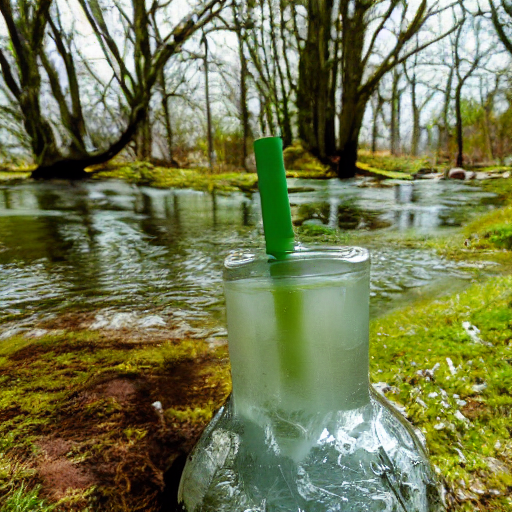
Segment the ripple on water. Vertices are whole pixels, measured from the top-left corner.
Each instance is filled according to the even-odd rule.
[[[69,310],[100,310],[138,314],[142,311],[158,315],[168,307],[191,318],[195,315],[204,320],[209,314],[223,322],[222,270],[224,257],[233,249],[262,246],[259,196],[234,193],[227,196],[184,190],[159,190],[113,181],[69,186],[64,184],[24,183],[0,188],[0,325],[0,331],[16,328],[28,329],[43,317]],[[398,184],[390,188],[359,188],[355,180],[337,181],[289,180],[296,190],[292,197],[294,213],[333,227],[344,225],[366,230],[388,224],[393,229],[439,230],[445,225],[458,224],[461,217],[470,215],[488,195],[477,188],[458,183],[433,184],[421,183]],[[378,244],[380,230],[376,230],[372,248],[372,308],[379,313],[413,291],[431,289],[450,279],[461,281],[469,279],[471,272],[466,263],[448,262],[432,253],[411,249],[396,249]]]

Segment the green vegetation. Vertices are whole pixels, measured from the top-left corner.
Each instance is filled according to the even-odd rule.
[[[49,504],[39,497],[39,492],[40,488],[36,487],[28,490],[23,482],[17,489],[13,489],[5,496],[5,500],[2,506],[2,512],[51,512],[55,510],[54,505]]]
[[[156,166],[145,162],[134,162],[136,163],[110,165],[104,170],[98,169],[93,176],[94,179],[122,179],[134,184],[150,186],[161,188],[190,188],[198,190],[228,192],[240,190],[245,192],[257,190],[257,177],[256,173],[233,172],[229,173],[215,173],[203,168],[191,169],[176,169]],[[323,169],[302,169],[287,171],[287,177],[297,178],[324,179],[333,176]]]
[[[425,157],[397,156],[392,155],[386,152],[373,153],[369,151],[361,150],[358,153],[358,166],[365,170],[365,165],[389,173],[397,173],[403,176],[403,174],[410,175],[415,173],[422,169],[430,169],[434,172],[442,172],[442,168],[438,166],[434,166],[431,158]]]
[[[284,161],[286,169],[294,169],[308,171],[326,172],[328,170],[328,166],[324,165],[316,158],[303,148],[302,144],[300,142],[296,142],[292,145],[287,147],[284,151]]]
[[[198,435],[230,391],[226,346],[211,348],[206,342],[183,340],[177,343],[138,343],[106,338],[97,332],[77,331],[50,335],[34,341],[16,337],[3,341],[0,347],[0,440],[0,510],[50,512],[51,507],[39,498],[39,488],[34,483],[41,483],[48,503],[56,503],[59,510],[99,510],[100,502],[104,510],[158,511],[163,473],[176,456],[191,449]],[[151,404],[157,401],[162,403],[161,414]]]
[[[403,405],[410,421],[424,432],[433,462],[450,490],[449,502],[454,510],[511,510],[510,489],[512,485],[512,399],[510,392],[512,383],[512,278],[508,276],[491,279],[485,286],[475,285],[464,292],[445,299],[423,304],[418,304],[378,320],[372,324],[372,380],[386,383],[387,397]]]
[[[0,181],[16,180],[29,178],[31,172],[18,170],[16,171],[8,171],[0,170]]]
[[[104,170],[100,170],[93,175],[93,179],[121,179],[139,185],[153,186],[159,188],[189,188],[210,191],[216,190],[227,192],[239,190],[248,191],[256,189],[257,177],[255,173],[233,173],[213,174],[204,169],[178,169],[155,166],[146,162],[135,162],[127,164],[111,164]]]

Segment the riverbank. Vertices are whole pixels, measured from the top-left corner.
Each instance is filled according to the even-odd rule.
[[[149,162],[125,162],[115,159],[106,163],[86,169],[94,180],[118,179],[140,186],[149,186],[157,188],[185,188],[203,191],[227,193],[239,190],[243,192],[252,192],[257,190],[257,176],[254,170],[246,171],[229,166],[216,165],[213,170],[206,167],[174,168],[155,165]],[[436,179],[448,174],[450,168],[449,164],[434,164],[430,157],[393,156],[386,152],[373,153],[365,149],[358,152],[357,175],[373,178],[378,181],[393,179],[409,181],[418,177]],[[288,178],[319,179],[336,178],[336,173],[304,150],[300,144],[295,144],[284,150],[284,158]],[[23,180],[29,178],[34,165],[15,168],[4,168],[0,170],[0,181]],[[488,167],[478,167],[479,179],[496,178],[502,175],[510,176],[510,167],[495,165]]]
[[[160,511],[172,498],[184,453],[188,452],[213,413],[229,393],[229,367],[224,337],[199,339],[179,333],[179,325],[145,330],[92,328],[92,318],[71,314],[58,317],[24,334],[0,342],[0,502],[2,511],[40,511],[59,510],[94,511]],[[512,485],[512,400],[509,393],[512,386],[512,337],[511,252],[508,246],[508,226],[512,225],[511,205],[492,211],[460,229],[452,230],[449,236],[405,236],[389,232],[389,243],[429,248],[455,259],[495,260],[503,265],[501,274],[435,301],[421,301],[372,321],[371,379],[388,398],[400,405],[414,425],[424,431],[434,464],[446,485],[450,510],[512,510],[509,496]],[[301,240],[326,243],[363,243],[373,236],[370,231],[347,235],[315,224],[300,227]],[[496,180],[483,185],[508,199],[512,198],[511,180]]]

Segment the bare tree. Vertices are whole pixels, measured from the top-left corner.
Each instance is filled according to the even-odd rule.
[[[454,67],[457,81],[454,92],[455,98],[456,130],[457,149],[456,164],[457,167],[462,167],[463,163],[463,146],[464,142],[463,137],[462,98],[462,91],[466,82],[478,67],[483,56],[480,50],[480,40],[479,36],[480,22],[480,18],[471,18],[470,22],[475,30],[475,50],[473,54],[467,57],[461,55],[462,40],[468,28],[468,20],[466,16],[466,11],[462,4],[462,20],[458,27],[452,42]]]
[[[296,21],[295,3],[289,0],[269,0],[257,0],[248,3],[248,18],[252,20],[252,25],[244,32],[244,42],[250,57],[250,65],[248,69],[260,99],[260,127],[262,132],[273,131],[278,128],[283,138],[283,143],[285,147],[291,144],[293,139],[292,106],[293,97],[296,92],[296,79],[293,74],[289,58],[290,54],[297,51],[292,44],[293,40],[292,33],[287,26],[291,22],[294,31],[297,26]]]
[[[420,100],[418,92],[418,86],[427,86],[420,79],[418,75],[419,71],[419,65],[418,54],[415,54],[411,60],[410,68],[407,67],[407,63],[404,63],[404,72],[410,88],[411,98],[411,105],[413,122],[411,138],[411,155],[416,156],[418,155],[422,126],[421,125],[421,113],[436,93],[435,89],[430,88],[430,90],[424,94],[421,100]]]
[[[25,130],[30,140],[35,161],[38,167],[32,174],[34,178],[49,178],[58,176],[72,179],[86,177],[85,167],[103,162],[113,157],[127,145],[137,133],[141,139],[143,155],[150,152],[148,141],[150,137],[149,112],[151,93],[169,59],[180,52],[183,45],[195,33],[219,13],[226,0],[210,0],[201,3],[158,41],[150,33],[150,17],[163,17],[170,2],[156,0],[147,8],[144,2],[130,0],[130,9],[120,0],[103,5],[97,0],[79,0],[105,58],[112,71],[112,79],[106,83],[99,77],[95,77],[107,91],[115,82],[123,100],[119,109],[124,118],[122,131],[98,150],[91,149],[88,139],[92,140],[82,107],[82,85],[77,76],[77,59],[80,54],[73,46],[73,33],[64,34],[57,2],[52,8],[52,0],[21,0],[13,4],[12,0],[0,0],[0,10],[8,29],[10,45],[0,49],[0,65],[5,83],[21,112]],[[59,111],[59,123],[56,127],[42,111],[43,84],[46,78]],[[108,26],[105,13],[113,7],[122,23],[124,36],[120,44],[114,28]],[[66,78],[61,77],[49,56],[49,43],[53,43],[66,71]]]
[[[429,19],[440,12],[436,1],[429,7],[427,0],[422,0],[416,10],[412,12],[407,2],[403,3],[396,0],[390,0],[385,8],[381,2],[376,3],[364,0],[340,0],[340,7],[342,23],[342,109],[339,128],[340,139],[337,153],[339,157],[338,174],[340,178],[350,177],[354,175],[359,137],[366,105],[384,75],[413,55],[445,37],[457,28],[452,27],[440,35],[419,43],[415,36],[425,25]],[[394,33],[394,41],[392,45],[388,44],[383,54],[377,51],[379,37],[384,30]],[[399,17],[400,23],[390,23]]]
[[[491,19],[500,40],[508,52],[512,54],[512,35],[510,35],[510,30],[512,26],[512,3],[508,0],[501,0],[498,5],[495,0],[489,0],[489,4],[491,9]]]
[[[299,137],[305,142],[307,149],[323,160],[333,155],[335,148],[335,135],[334,128],[335,110],[334,105],[329,104],[332,97],[332,88],[336,87],[333,74],[337,68],[336,55],[332,58],[331,44],[332,40],[331,28],[333,23],[334,0],[307,0],[308,25],[306,40],[300,54],[297,100],[299,132]]]

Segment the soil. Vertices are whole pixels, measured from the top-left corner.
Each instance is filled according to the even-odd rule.
[[[67,497],[57,505],[57,511],[82,511],[87,507],[95,512],[107,511],[112,512],[170,512],[176,509],[177,487],[186,456],[195,444],[207,423],[207,419],[169,416],[162,412],[169,410],[186,410],[191,407],[220,406],[226,398],[226,391],[212,376],[218,366],[227,364],[215,354],[206,352],[195,358],[183,358],[149,370],[143,374],[111,372],[107,371],[89,379],[86,384],[77,389],[73,389],[48,421],[30,432],[36,439],[33,452],[25,448],[13,449],[9,454],[10,458],[19,460],[36,471],[31,483],[41,485],[41,496],[54,503]],[[10,355],[12,366],[0,368],[0,376],[8,379],[15,378],[16,366],[37,364],[49,350],[48,345],[32,344]],[[24,413],[17,406],[1,410],[0,421],[6,421]],[[109,340],[111,348],[132,350],[135,344]],[[97,343],[73,345],[79,353],[96,350]],[[70,350],[68,346],[50,345],[54,356]],[[158,400],[163,407],[160,411],[153,405]]]

